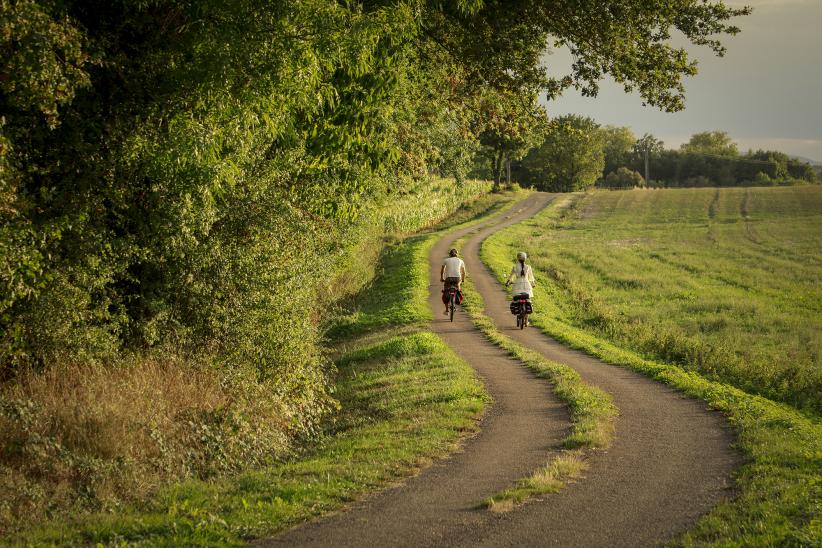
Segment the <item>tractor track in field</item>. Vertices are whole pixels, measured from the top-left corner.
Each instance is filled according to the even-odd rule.
[[[731,474],[741,459],[730,447],[734,440],[722,414],[706,410],[704,403],[684,397],[661,384],[626,369],[612,366],[566,347],[533,328],[516,330],[504,291],[479,258],[479,244],[496,231],[535,215],[550,203],[555,196],[536,192],[506,212],[473,226],[448,233],[431,249],[430,304],[436,316],[431,328],[477,371],[494,400],[481,422],[481,431],[452,456],[438,461],[400,486],[389,488],[337,512],[257,543],[263,545],[314,546],[644,546],[664,543],[684,531],[722,499],[731,495]],[[468,273],[486,302],[486,313],[506,335],[556,361],[564,362],[578,371],[584,380],[610,393],[619,410],[614,441],[609,450],[590,453],[585,477],[556,494],[544,496],[504,514],[496,514],[478,506],[484,499],[508,487],[546,463],[559,450],[569,427],[568,412],[552,393],[548,381],[540,379],[488,341],[474,328],[466,314],[459,313],[452,324],[443,314],[439,296],[439,263],[455,240],[470,235],[462,250]]]

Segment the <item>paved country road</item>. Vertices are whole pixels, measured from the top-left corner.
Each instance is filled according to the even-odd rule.
[[[315,546],[644,546],[662,543],[682,532],[723,498],[729,496],[733,470],[740,458],[730,447],[733,437],[721,414],[706,410],[704,403],[684,397],[658,383],[623,368],[616,367],[567,348],[533,328],[518,330],[508,310],[507,295],[479,259],[479,244],[495,231],[533,216],[549,204],[555,195],[536,192],[506,212],[474,226],[449,233],[434,246],[430,255],[430,302],[435,318],[431,328],[478,372],[494,401],[482,421],[480,434],[466,441],[460,452],[437,462],[417,476],[335,513],[259,542],[264,545]],[[610,392],[619,411],[614,442],[609,451],[592,453],[585,477],[557,494],[548,495],[504,514],[494,514],[478,506],[480,502],[544,465],[559,448],[569,426],[567,409],[553,396],[549,382],[539,378],[484,339],[461,312],[451,324],[441,312],[439,266],[455,239],[471,234],[462,251],[469,275],[485,300],[488,314],[507,335],[554,360],[564,362],[578,371],[586,381]]]

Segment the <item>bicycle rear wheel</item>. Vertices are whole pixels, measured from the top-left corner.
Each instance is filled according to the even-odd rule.
[[[450,303],[449,307],[450,311],[450,320],[452,323],[454,318],[455,302],[455,293],[452,291],[450,295]]]

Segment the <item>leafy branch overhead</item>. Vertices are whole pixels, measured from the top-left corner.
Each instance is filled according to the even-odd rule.
[[[720,36],[737,34],[740,30],[732,21],[751,12],[749,7],[729,7],[723,1],[661,0],[614,0],[606,2],[588,0],[539,2],[534,0],[485,1],[469,13],[459,10],[439,9],[426,19],[425,26],[429,34],[463,64],[472,67],[475,83],[504,89],[545,91],[551,99],[572,85],[587,95],[597,95],[599,80],[607,74],[624,85],[626,91],[637,90],[647,103],[669,111],[681,110],[684,106],[682,78],[696,74],[697,66],[683,48],[670,44],[673,34],[681,35],[695,45],[705,46],[721,57],[725,51]],[[550,75],[541,64],[547,45],[568,46],[574,57],[571,75]]]

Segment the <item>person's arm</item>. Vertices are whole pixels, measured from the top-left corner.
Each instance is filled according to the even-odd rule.
[[[466,274],[464,261],[463,263],[462,261],[460,265],[461,283],[464,283]]]
[[[446,266],[444,263],[441,267],[440,276],[441,282],[444,282],[445,280],[444,275]]]
[[[514,266],[506,281],[506,286],[509,286],[516,277],[516,266]]]
[[[530,266],[528,272],[528,278],[530,283],[532,287],[536,286],[535,276],[534,278],[533,270]]]

